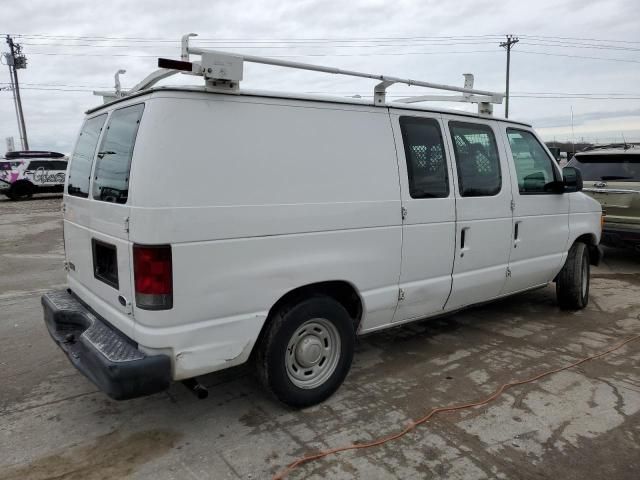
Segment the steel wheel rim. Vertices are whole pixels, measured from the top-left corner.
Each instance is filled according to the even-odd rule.
[[[285,361],[288,378],[296,386],[303,389],[312,389],[324,384],[334,372],[340,359],[341,349],[340,335],[334,324],[325,318],[314,318],[302,324],[294,333],[289,340],[285,354]]]
[[[583,299],[585,296],[586,298],[588,283],[588,267],[587,262],[586,262],[583,257],[582,266],[582,270],[581,274],[582,280],[581,290]]]

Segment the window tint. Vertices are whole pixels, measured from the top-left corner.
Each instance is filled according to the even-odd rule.
[[[580,169],[582,175],[584,180],[613,181],[640,181],[640,154],[626,153],[620,153],[616,154],[577,154],[567,165]]]
[[[27,170],[38,170],[36,169],[42,168],[46,170],[48,170],[52,169],[53,165],[51,162],[47,161],[37,160],[32,160],[34,161],[30,161]]]
[[[515,166],[519,191],[521,193],[553,193],[554,182],[558,180],[556,171],[553,165],[555,162],[547,153],[532,133],[527,131],[514,129],[507,129],[507,134]]]
[[[55,170],[63,170],[63,171],[67,169],[67,162],[65,161],[51,161],[50,164],[51,164],[50,169]]]
[[[98,200],[123,204],[127,202],[128,194],[130,165],[139,123],[144,107],[144,103],[116,110],[112,113],[102,144],[97,156],[93,192],[93,197]]]
[[[401,117],[400,122],[408,173],[410,194],[412,198],[424,198],[447,197],[449,193],[447,167],[441,130],[437,120],[412,117]]]
[[[31,160],[28,166],[28,170],[36,170],[40,168],[47,170],[66,170],[67,166],[67,161],[45,160]]]
[[[490,127],[486,125],[457,122],[450,122],[449,125],[452,137],[457,166],[460,193],[462,197],[489,196],[498,194],[501,189],[502,182],[499,158],[494,134]]]
[[[104,114],[87,120],[82,129],[74,152],[71,159],[71,165],[69,173],[68,190],[68,194],[88,198],[89,184],[92,164],[96,148],[102,127],[108,115]]]
[[[20,166],[20,162],[0,162],[0,171],[5,170],[11,170]]]

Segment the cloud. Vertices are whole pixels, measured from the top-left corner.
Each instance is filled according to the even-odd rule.
[[[179,36],[192,30],[200,34],[199,39],[225,39],[225,46],[242,47],[238,39],[396,38],[499,34],[513,31],[522,35],[597,38],[634,42],[613,44],[640,48],[637,26],[640,3],[630,0],[599,2],[545,0],[501,3],[492,0],[445,2],[438,0],[352,0],[301,0],[294,2],[249,0],[230,2],[193,1],[185,3],[166,0],[133,2],[120,0],[103,4],[75,0],[57,1],[34,0],[18,3],[3,12],[3,25],[10,25],[13,33],[57,35],[156,38],[172,42],[106,42],[19,38],[29,59],[28,69],[20,71],[25,114],[32,148],[70,150],[87,109],[101,102],[89,90],[113,86],[113,73],[122,67],[127,70],[122,83],[130,87],[156,67],[156,55],[179,57]],[[245,48],[240,51],[261,55],[328,55],[294,58],[301,61],[460,85],[462,72],[474,72],[478,89],[503,91],[505,56],[496,39],[473,38],[466,42],[442,40],[440,47],[432,41],[383,41],[375,43],[394,46],[361,47],[361,43],[342,44],[310,43],[295,47],[284,43],[270,44],[272,48]],[[525,49],[549,53],[640,60],[637,50],[605,50],[531,45],[536,39],[522,39],[512,52],[512,92],[634,92],[640,83],[640,64],[526,54]],[[575,120],[615,125],[622,116],[633,127],[640,101],[512,98],[510,109],[513,118],[523,119],[545,128],[562,128],[572,106]],[[344,95],[371,92],[375,82],[306,72],[285,72],[275,67],[247,66],[244,87],[304,92],[315,91]],[[10,92],[0,90],[0,139],[12,135],[19,140]],[[416,88],[393,86],[391,92],[422,93]],[[200,80],[182,76],[169,83]],[[74,44],[105,44],[101,47],[70,46]],[[8,82],[7,68],[0,78],[0,82]],[[37,88],[56,88],[64,90],[41,91]],[[45,87],[41,84],[68,86]]]

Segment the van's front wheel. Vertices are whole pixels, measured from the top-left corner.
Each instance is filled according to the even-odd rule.
[[[590,262],[589,251],[587,245],[581,242],[576,242],[571,248],[565,263],[556,280],[556,292],[559,306],[565,309],[576,310],[585,308],[588,303],[589,298],[590,278]]]
[[[319,403],[333,394],[342,383],[350,368],[353,356],[355,341],[353,322],[345,308],[332,298],[318,295],[285,308],[275,313],[259,346],[256,359],[259,376],[262,382],[282,402],[295,407],[303,407]]]

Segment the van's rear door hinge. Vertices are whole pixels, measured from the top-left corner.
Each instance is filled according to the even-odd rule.
[[[507,267],[506,270],[506,275],[507,279],[509,277],[511,277],[511,273],[512,273],[509,267]]]
[[[515,205],[516,207],[515,201],[512,199],[510,203],[510,207],[512,212],[515,210]]]
[[[402,207],[401,208],[401,216],[402,220],[405,220],[407,216],[407,210],[404,206]]]
[[[124,220],[124,231],[127,233],[129,233],[129,228],[130,222],[129,217],[126,217]]]
[[[405,291],[401,288],[399,288],[398,295],[398,301],[403,301],[405,298]]]

